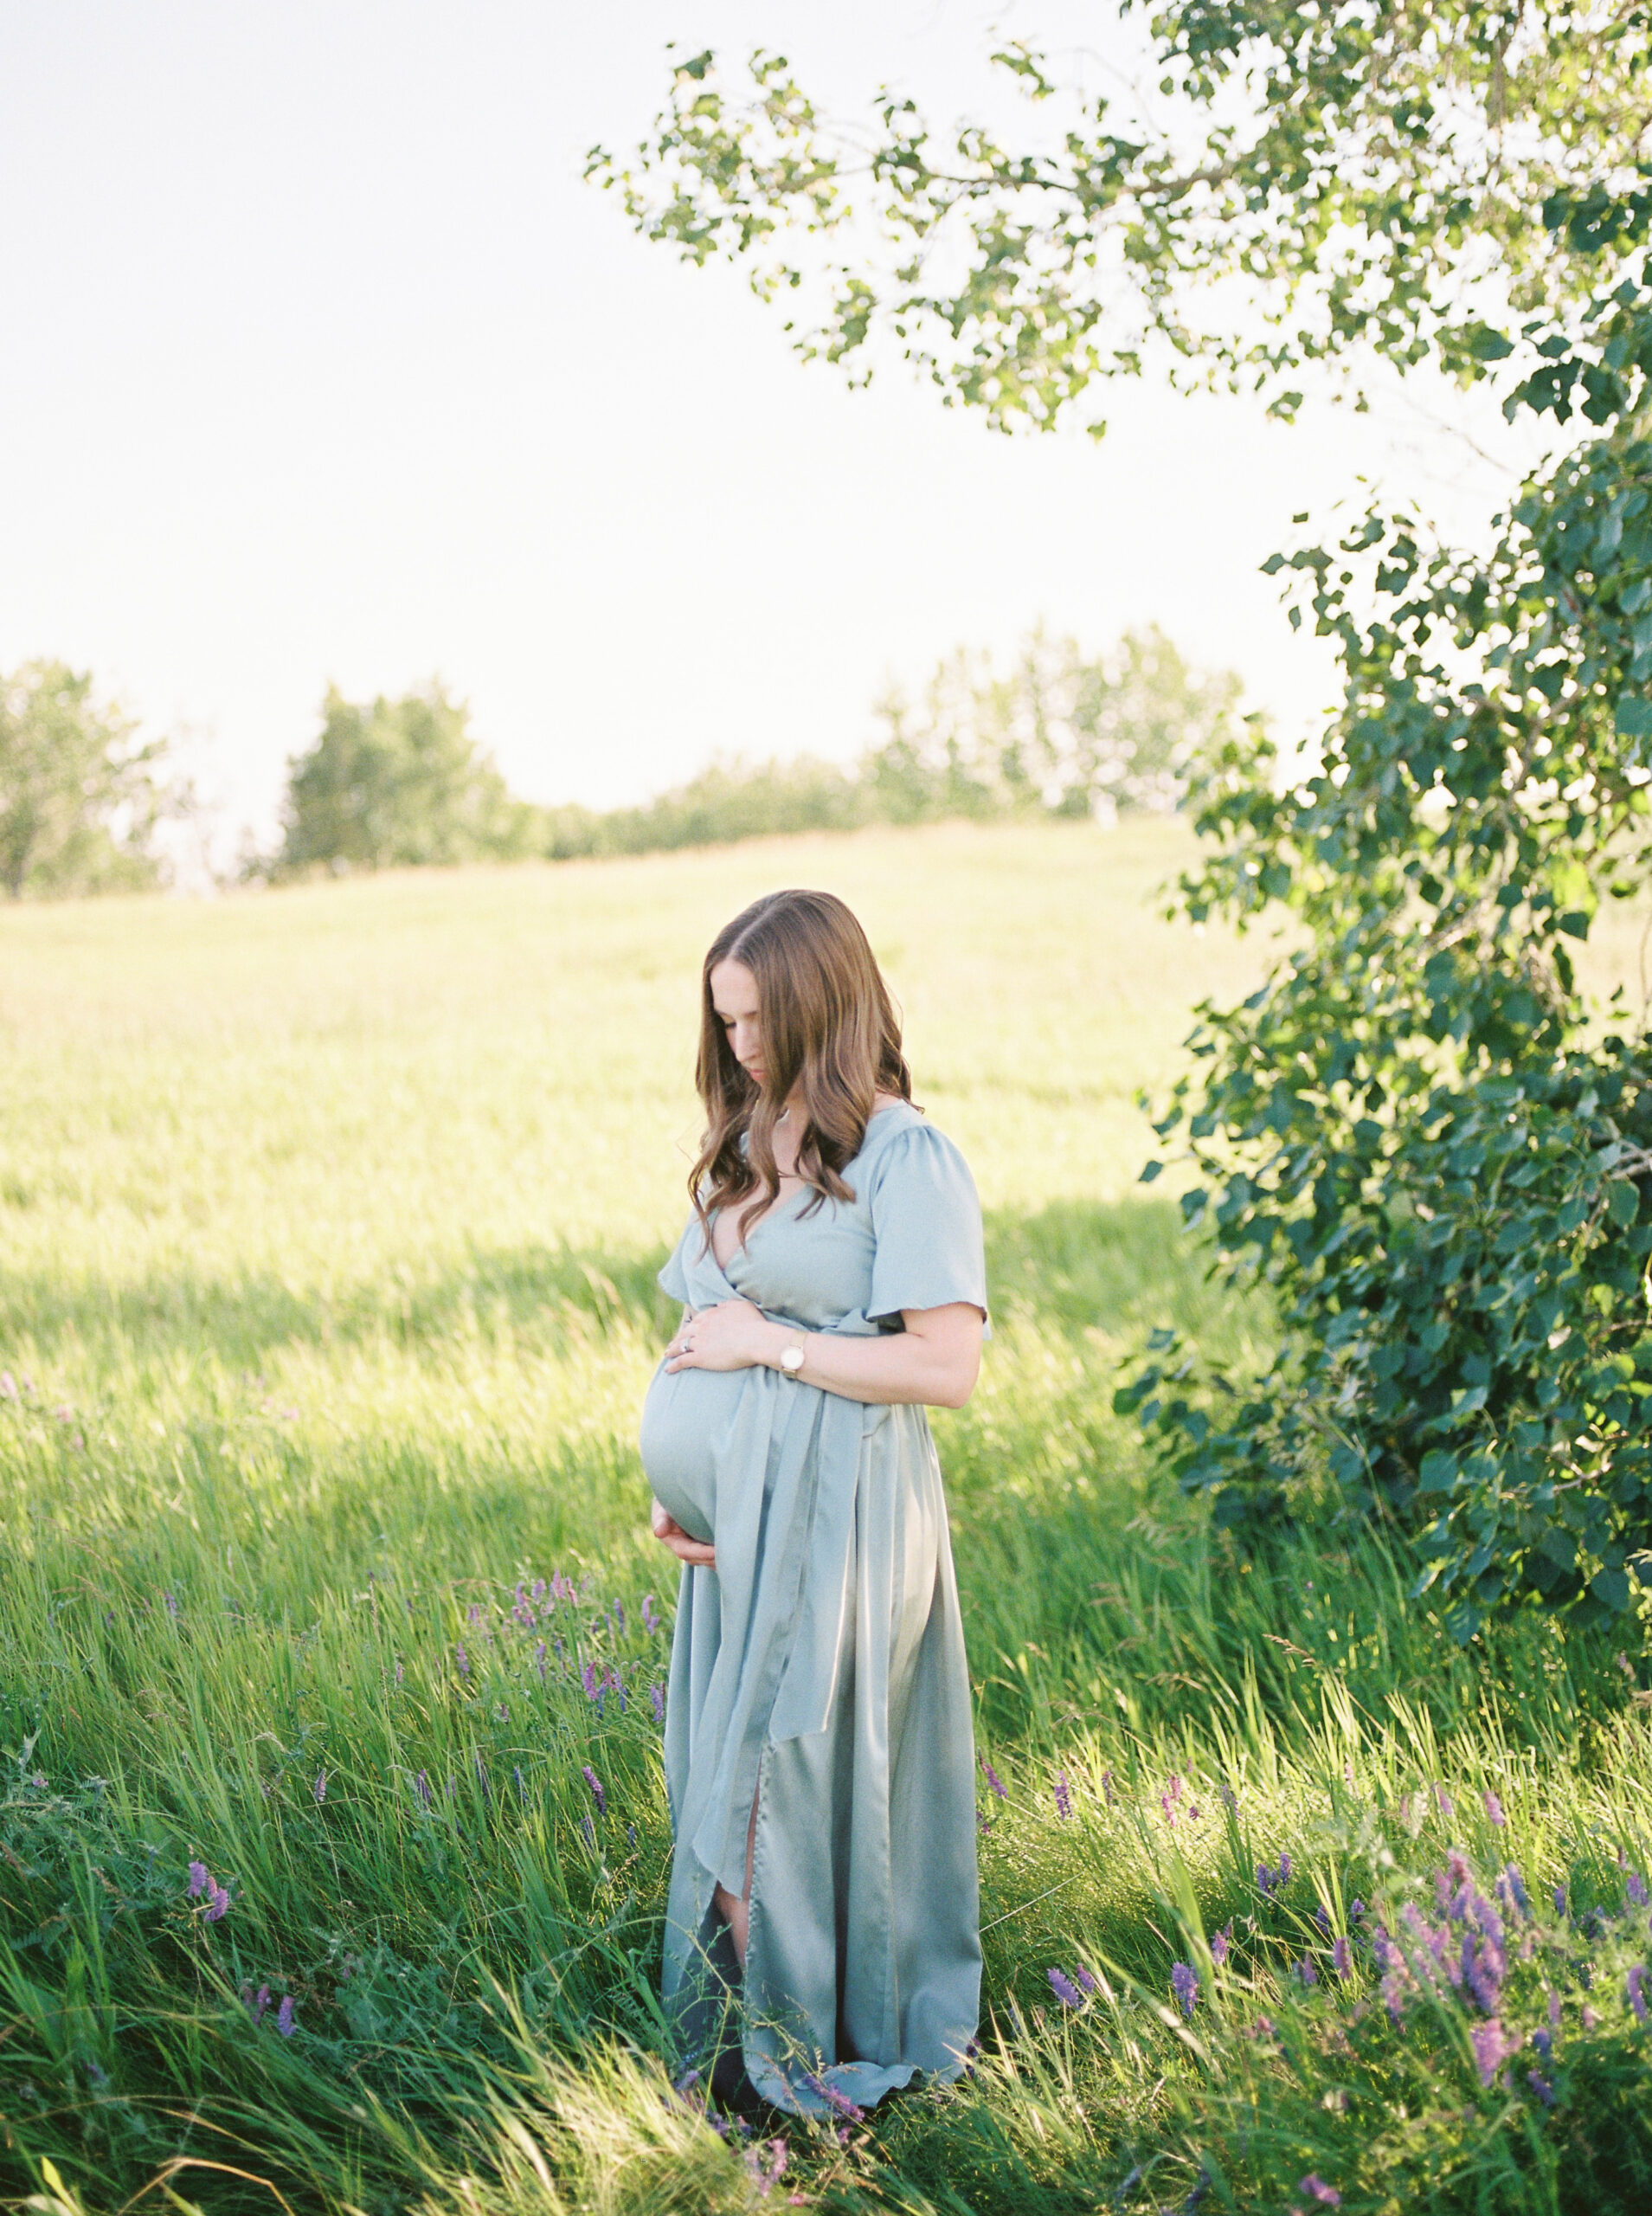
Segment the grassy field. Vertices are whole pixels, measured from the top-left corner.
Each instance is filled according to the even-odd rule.
[[[871,2211],[1624,2210],[1652,2208],[1651,1741],[1643,1640],[1581,1640],[1526,1619],[1463,1654],[1405,1594],[1404,1562],[1331,1519],[1247,1557],[1158,1482],[1109,1402],[1119,1361],[1167,1320],[1237,1352],[1266,1324],[1210,1289],[1168,1201],[1135,1185],[1148,1137],[1132,1096],[1171,1073],[1194,1000],[1246,990],[1266,948],[1156,922],[1146,897],[1187,852],[1178,825],[882,832],[631,862],[390,877],[195,905],[151,900],[18,909],[0,920],[0,2199],[51,2213],[129,2208],[717,2213],[791,2205]],[[653,1996],[668,1840],[655,1721],[675,1581],[646,1534],[634,1414],[669,1319],[652,1277],[684,1214],[697,959],[714,928],[758,890],[825,884],[858,907],[904,1008],[919,1098],[970,1156],[986,1202],[998,1330],[971,1408],[937,1418],[978,1696],[987,2019],[971,2078],[827,2128],[730,2124],[685,2090]],[[1621,920],[1596,957],[1638,991],[1639,931]]]

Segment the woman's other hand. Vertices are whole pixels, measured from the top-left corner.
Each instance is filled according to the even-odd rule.
[[[680,1560],[692,1566],[715,1567],[715,1550],[710,1543],[697,1540],[684,1530],[658,1500],[653,1500],[651,1510],[651,1527],[654,1536]]]
[[[668,1371],[695,1368],[715,1371],[730,1371],[773,1362],[778,1348],[788,1343],[794,1335],[769,1322],[752,1302],[734,1298],[687,1316],[666,1349]]]

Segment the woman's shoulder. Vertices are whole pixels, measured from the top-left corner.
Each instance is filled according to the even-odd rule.
[[[897,1101],[877,1112],[869,1124],[861,1157],[871,1166],[875,1182],[880,1185],[910,1176],[925,1181],[932,1180],[937,1171],[969,1176],[963,1156],[955,1142],[909,1101]]]

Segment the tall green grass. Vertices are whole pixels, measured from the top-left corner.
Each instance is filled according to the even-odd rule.
[[[1167,1319],[1243,1356],[1266,1346],[1266,1318],[1212,1289],[1170,1205],[1132,1189],[1147,1138],[1131,1096],[1168,1070],[1193,996],[1243,990],[1261,951],[1154,923],[1141,896],[1179,858],[1177,826],[877,834],[659,861],[380,879],[198,907],[155,902],[30,910],[0,922],[0,2187],[45,2209],[712,2211],[787,2205],[911,2211],[1315,2207],[1314,2178],[1353,2209],[1638,2210],[1652,2204],[1648,2052],[1630,1974],[1652,1952],[1634,1889],[1652,1862],[1646,1649],[1519,1619],[1464,1653],[1405,1594],[1407,1570],[1378,1536],[1325,1521],[1249,1556],[1160,1485],[1109,1402],[1118,1359]],[[656,1721],[674,1581],[645,1531],[634,1411],[669,1320],[652,1277],[683,1208],[695,971],[710,929],[757,889],[827,882],[861,909],[906,1007],[920,1098],[969,1152],[987,1201],[996,1335],[971,1407],[938,1418],[978,1701],[987,2020],[972,2076],[827,2128],[708,2116],[654,1999],[668,1841]],[[1458,1848],[1482,1897],[1514,1861],[1535,1913],[1506,1911],[1501,2033],[1527,2040],[1481,2078],[1487,2013],[1424,1962],[1405,1910],[1461,1942],[1432,1882]],[[1190,2015],[1171,1992],[1177,1962],[1199,1982]]]

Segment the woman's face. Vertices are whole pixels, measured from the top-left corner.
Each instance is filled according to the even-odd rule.
[[[731,957],[721,961],[710,972],[710,985],[715,1012],[723,1024],[734,1056],[755,1083],[762,1085],[765,1075],[758,1024],[759,1000],[756,979],[745,963]]]

